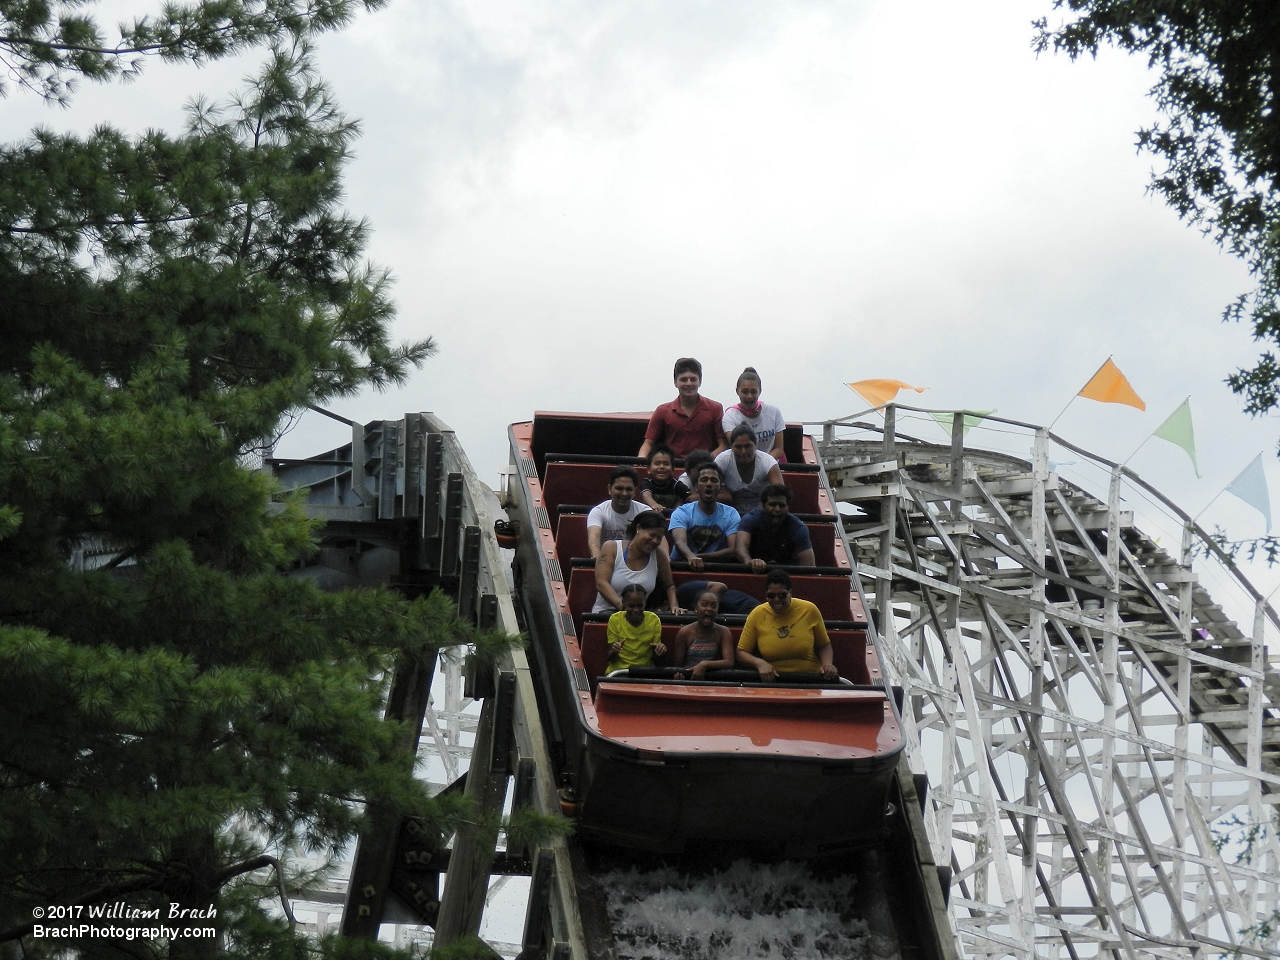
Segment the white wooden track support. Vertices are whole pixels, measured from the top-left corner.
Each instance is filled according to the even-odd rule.
[[[942,418],[953,426],[950,446],[913,440],[900,432],[917,408],[889,405],[882,426],[848,419],[824,424],[821,452],[836,498],[861,510],[847,519],[856,567],[896,684],[904,689],[911,769],[929,776],[926,824],[937,863],[952,865],[949,914],[962,954],[969,957],[1086,958],[1276,957],[1280,950],[1280,849],[1276,828],[1280,786],[1280,675],[1273,657],[1280,620],[1259,593],[1184,512],[1134,473],[1030,425],[989,416],[984,424],[1004,443],[1027,443],[1022,456],[968,449],[961,412]],[[1183,540],[1175,556],[1137,526],[1129,504],[1156,505]],[[1096,480],[1094,493],[1059,476],[1048,458],[1064,450]],[[1214,601],[1201,579],[1231,596]]]

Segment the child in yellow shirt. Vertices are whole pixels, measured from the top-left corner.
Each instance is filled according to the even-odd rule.
[[[641,584],[629,584],[621,590],[622,609],[610,617],[607,628],[607,639],[610,654],[607,666],[607,672],[635,667],[653,666],[653,657],[665,654],[667,649],[661,640],[661,622],[657,614],[645,609],[647,592]]]

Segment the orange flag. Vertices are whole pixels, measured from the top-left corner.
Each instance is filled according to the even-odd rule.
[[[1078,396],[1101,402],[1130,405],[1145,412],[1146,404],[1135,392],[1126,378],[1109,357],[1102,366],[1079,392]]]
[[[928,388],[916,387],[899,380],[887,379],[870,379],[846,384],[875,407],[880,407],[892,401],[900,390],[905,389],[915,390],[919,394]]]

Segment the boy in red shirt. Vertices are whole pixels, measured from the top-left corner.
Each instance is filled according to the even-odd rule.
[[[695,358],[680,358],[675,362],[674,379],[678,392],[677,400],[659,406],[652,415],[638,456],[647,458],[652,446],[657,443],[664,443],[675,451],[677,457],[683,457],[693,450],[706,449],[715,455],[727,448],[721,428],[724,410],[720,403],[701,397],[699,393],[702,377],[702,366]]]

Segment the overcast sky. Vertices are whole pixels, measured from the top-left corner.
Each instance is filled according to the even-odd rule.
[[[641,2],[395,1],[320,45],[321,66],[348,114],[361,118],[364,134],[347,174],[348,204],[374,226],[370,256],[396,274],[400,336],[435,336],[441,350],[405,389],[342,403],[338,411],[360,421],[431,409],[454,426],[486,480],[506,458],[505,425],[538,409],[648,410],[673,396],[671,364],[680,355],[697,355],[706,367],[705,394],[727,403],[744,364],[761,370],[765,396],[794,421],[847,415],[865,406],[843,382],[893,376],[931,389],[906,401],[937,407],[997,408],[1005,416],[1047,424],[1110,353],[1148,404],[1147,412],[1077,400],[1057,430],[1100,453],[1122,459],[1189,393],[1192,398],[1204,480],[1196,480],[1182,451],[1154,440],[1131,464],[1195,513],[1261,449],[1275,453],[1276,422],[1247,418],[1222,379],[1257,353],[1245,330],[1220,323],[1221,308],[1249,285],[1245,270],[1146,192],[1153,161],[1135,152],[1135,131],[1154,117],[1145,64],[1115,53],[1081,64],[1031,53],[1032,19],[1050,12],[1050,0],[887,2],[645,0]],[[152,63],[138,84],[84,89],[70,111],[51,109],[18,92],[1,106],[4,136],[15,140],[34,124],[82,130],[106,118],[130,130],[178,124],[184,100],[197,92],[220,97],[253,67],[245,60],[200,70]],[[309,415],[280,448],[284,455],[308,455],[343,441],[339,427]],[[1263,533],[1259,515],[1224,498],[1206,517],[1245,537]]]

